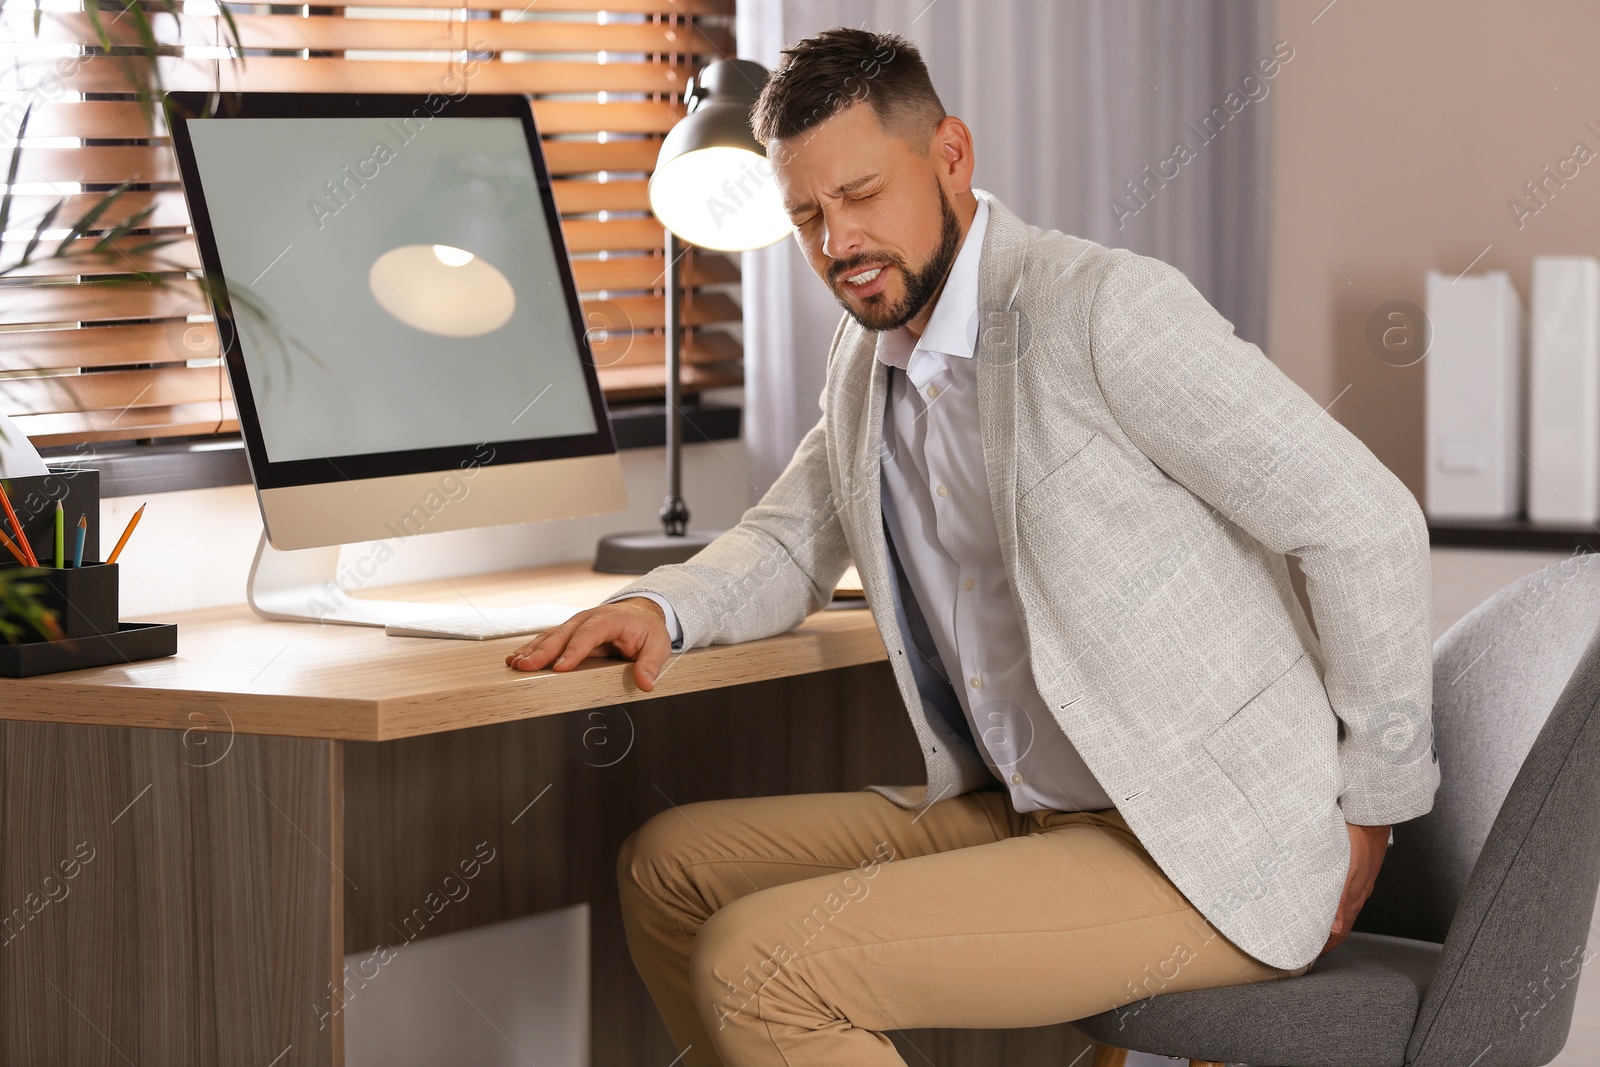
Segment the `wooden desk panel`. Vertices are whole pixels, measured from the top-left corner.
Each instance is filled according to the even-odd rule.
[[[387,636],[380,628],[267,621],[240,605],[164,616],[179,624],[179,654],[167,659],[0,682],[0,719],[367,741],[388,740],[737,685],[886,660],[886,651],[866,608],[817,611],[795,630],[753,643],[697,649],[672,659],[650,693],[634,686],[631,661],[596,657],[570,672],[519,672],[505,666],[504,656],[528,637],[473,641]],[[581,562],[565,565],[366,590],[364,596],[440,603],[444,608],[501,607],[537,600],[594,605],[633,579],[629,576],[600,574]]]
[[[338,742],[289,738],[233,737],[227,751],[197,749],[177,732],[0,721],[0,807],[6,820],[0,852],[0,1064],[113,1065],[127,1063],[196,1067],[224,1064],[336,1067],[343,1062],[343,1017],[329,1008],[343,963],[343,883],[336,870],[343,855],[343,761]]]

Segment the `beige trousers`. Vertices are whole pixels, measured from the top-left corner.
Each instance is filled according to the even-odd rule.
[[[622,912],[630,952],[687,1067],[903,1067],[904,1061],[883,1032],[893,1029],[1030,1027],[1064,1022],[1126,1005],[1154,994],[1270,980],[1304,973],[1276,968],[1248,955],[1215,929],[1165,876],[1115,810],[1017,813],[1002,790],[983,790],[937,802],[919,814],[864,790],[698,802],[668,809],[651,818],[625,841],[617,860]]]

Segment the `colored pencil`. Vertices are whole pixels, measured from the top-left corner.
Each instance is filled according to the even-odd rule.
[[[17,560],[21,564],[25,566],[29,565],[26,558],[17,547],[15,543],[2,531],[0,531],[0,541],[4,546]]]
[[[53,532],[54,536],[53,540],[54,556],[53,564],[56,569],[62,569],[65,565],[65,525],[63,505],[59,499],[55,503]]]
[[[38,567],[38,561],[29,544],[25,534],[2,484],[0,484],[0,502],[15,534],[17,544],[24,556],[28,565]]]
[[[142,503],[140,508],[134,513],[110,555],[106,559],[105,563],[110,564],[115,562],[141,517],[147,505]]]
[[[87,528],[87,520],[85,515],[80,515],[77,526],[73,563],[73,568],[81,568]]]

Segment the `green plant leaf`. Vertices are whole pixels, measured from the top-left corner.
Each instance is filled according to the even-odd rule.
[[[0,568],[0,635],[9,643],[20,643],[30,631],[41,639],[55,639],[63,635],[53,611],[46,608],[40,599],[45,588],[37,582],[19,578],[11,573],[8,568]]]
[[[38,245],[44,233],[48,230],[56,215],[67,200],[67,196],[61,196],[51,207],[37,224],[23,252],[19,265],[27,264],[32,254]]]
[[[20,167],[22,144],[31,115],[33,101],[28,102],[20,121],[7,173],[6,192],[0,200],[0,236],[6,230],[13,202],[13,192]]]
[[[64,255],[69,245],[87,233],[111,205],[125,193],[132,183],[132,179],[124,181],[108,193],[77,221],[58,245],[54,254],[59,257]]]

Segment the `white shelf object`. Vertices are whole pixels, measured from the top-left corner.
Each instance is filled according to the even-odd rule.
[[[1525,336],[1522,305],[1506,271],[1454,276],[1430,270],[1426,278],[1427,312],[1433,335],[1426,359],[1426,475],[1425,510],[1431,519],[1507,519],[1519,516],[1522,498],[1523,446],[1522,402],[1526,375],[1522,352]]]
[[[1588,525],[1600,520],[1600,260],[1587,256],[1537,256],[1533,262],[1529,348],[1529,380],[1528,516],[1531,521]]]

